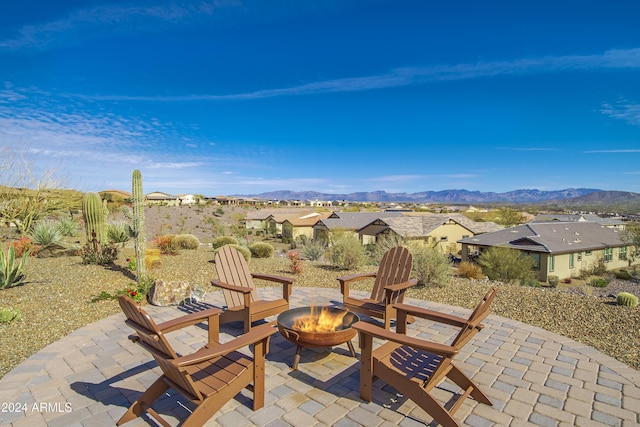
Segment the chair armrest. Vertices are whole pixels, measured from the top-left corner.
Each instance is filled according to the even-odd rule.
[[[177,367],[185,367],[198,364],[209,360],[223,356],[233,351],[266,339],[267,339],[278,330],[272,325],[264,324],[253,328],[248,332],[230,341],[223,344],[216,344],[203,348],[192,354],[170,361]]]
[[[163,322],[156,325],[161,332],[166,333],[178,330],[190,325],[194,325],[203,321],[208,320],[211,316],[216,316],[222,313],[222,310],[214,307],[194,313],[182,316],[178,318]]]
[[[252,288],[238,286],[225,283],[220,281],[216,279],[212,279],[211,282],[212,285],[218,287],[232,291],[241,292],[239,293],[247,294],[252,292]]]
[[[400,303],[397,303],[392,305],[396,310],[405,312],[408,314],[433,321],[459,327],[463,327],[468,321],[468,319],[424,308]]]
[[[402,283],[384,286],[384,289],[388,291],[395,292],[401,291],[409,288],[418,284],[418,279],[411,279],[407,281]]]
[[[271,275],[267,274],[255,273],[251,273],[252,277],[255,279],[267,280],[268,281],[277,282],[283,284],[291,284],[296,280],[294,279],[282,276]]]
[[[449,345],[428,341],[393,332],[372,324],[360,320],[351,326],[357,330],[359,334],[369,335],[375,337],[388,341],[392,341],[397,343],[426,351],[432,353],[444,356],[452,356],[458,353],[457,349]]]
[[[337,279],[341,284],[342,285],[346,283],[362,280],[370,278],[374,278],[378,275],[377,274],[376,272],[372,272],[368,273],[362,273],[345,276],[339,277]]]

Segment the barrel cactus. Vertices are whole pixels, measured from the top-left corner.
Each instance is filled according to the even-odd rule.
[[[621,292],[616,295],[617,304],[620,305],[624,306],[633,307],[637,306],[639,301],[637,296],[631,293],[627,292]]]

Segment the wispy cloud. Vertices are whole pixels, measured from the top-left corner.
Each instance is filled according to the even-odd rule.
[[[499,150],[512,151],[520,151],[535,152],[533,151],[547,152],[562,151],[562,150],[558,148],[542,147],[495,147]]]
[[[76,10],[59,19],[41,24],[26,25],[17,29],[17,34],[13,37],[0,40],[0,51],[41,50],[76,41],[97,37],[104,33],[119,32],[126,32],[157,31],[159,26],[174,25],[188,25],[204,16],[212,16],[219,9],[234,6],[238,6],[242,3],[237,0],[217,0],[213,2],[201,2],[164,5],[152,5],[148,6],[107,4],[83,9]],[[82,37],[76,37],[77,33],[82,33]]]
[[[640,126],[640,104],[623,99],[613,103],[603,103],[600,112],[603,114],[614,118],[623,120],[634,126]]]
[[[582,152],[588,154],[601,153],[640,153],[640,149],[610,149],[606,150],[592,150],[584,151]]]
[[[408,67],[396,69],[388,73],[368,76],[344,78],[314,82],[289,87],[269,89],[233,94],[200,94],[169,96],[101,95],[91,96],[86,98],[107,101],[144,101],[165,102],[188,101],[226,101],[260,99],[284,96],[296,96],[329,93],[361,91],[397,87],[434,82],[462,80],[514,75],[527,75],[576,71],[588,71],[608,69],[640,69],[640,48],[628,49],[610,50],[600,54],[584,55],[549,56],[490,62],[463,63],[459,64],[422,67]]]

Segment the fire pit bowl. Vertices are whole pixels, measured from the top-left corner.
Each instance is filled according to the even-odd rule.
[[[311,306],[291,309],[279,314],[277,318],[277,325],[280,332],[286,339],[297,345],[297,348],[292,369],[296,369],[299,360],[302,347],[330,347],[342,344],[346,342],[348,344],[351,356],[355,357],[355,351],[350,340],[357,334],[356,330],[351,327],[354,323],[360,320],[356,314],[342,307]],[[317,319],[321,314],[325,315],[334,316],[340,319],[332,330],[321,330],[311,327],[308,329],[301,328],[299,324],[301,318],[306,319]]]

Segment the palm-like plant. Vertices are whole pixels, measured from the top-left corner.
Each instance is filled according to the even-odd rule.
[[[19,260],[16,260],[15,253],[13,245],[10,245],[6,253],[3,247],[0,247],[0,289],[10,288],[21,284],[25,279],[24,267],[27,259],[30,253],[29,249],[23,253]]]

